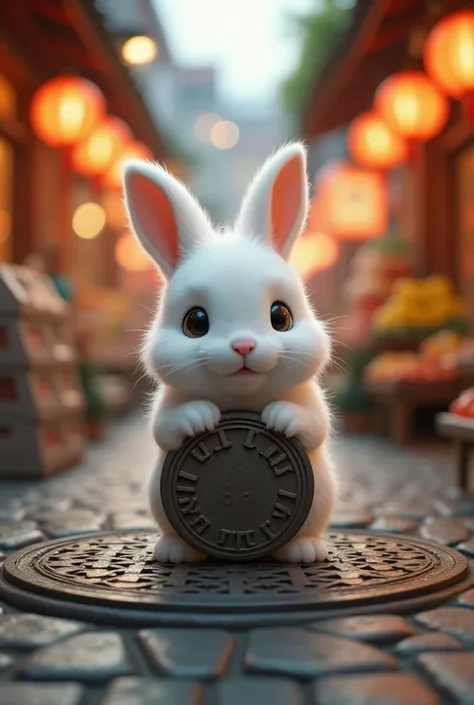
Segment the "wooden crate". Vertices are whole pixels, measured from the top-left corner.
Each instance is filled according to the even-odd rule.
[[[469,466],[470,452],[474,445],[474,419],[467,418],[456,414],[445,412],[437,415],[436,420],[436,426],[439,434],[452,440],[456,456],[456,460],[458,476],[458,482],[463,491],[468,491],[469,487]]]

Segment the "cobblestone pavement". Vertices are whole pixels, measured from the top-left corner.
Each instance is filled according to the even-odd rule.
[[[222,628],[174,628],[114,629],[72,620],[22,613],[0,602],[0,695],[0,705],[314,705],[435,705],[455,703],[474,704],[474,588],[445,606],[409,616],[382,614],[328,619],[301,626],[256,628],[231,634]],[[108,529],[152,528],[142,484],[153,461],[153,447],[138,414],[113,426],[105,442],[91,449],[84,465],[47,482],[22,484],[0,483],[0,560],[15,550],[43,540]],[[340,475],[340,498],[333,525],[418,536],[453,547],[474,559],[474,501],[459,496],[453,488],[453,460],[447,446],[423,447],[400,451],[381,440],[339,437],[334,440]]]

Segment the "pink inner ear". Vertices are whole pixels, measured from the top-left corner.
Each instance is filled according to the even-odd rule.
[[[273,185],[271,197],[271,213],[272,235],[273,241],[277,250],[281,251],[284,247],[287,239],[290,235],[294,227],[297,216],[301,206],[301,179],[301,165],[299,157],[294,157],[280,171]]]
[[[140,174],[134,174],[131,180],[130,188],[131,188],[135,214],[143,235],[155,251],[161,255],[157,260],[164,259],[173,269],[179,261],[179,245],[177,225],[172,205],[165,191],[147,177]]]

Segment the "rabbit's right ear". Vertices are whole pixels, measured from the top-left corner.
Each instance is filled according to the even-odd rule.
[[[165,276],[170,278],[181,258],[188,252],[212,236],[212,227],[205,213],[186,187],[160,166],[146,162],[133,160],[126,162],[123,173],[123,186],[126,206],[131,226],[143,247],[158,265]]]

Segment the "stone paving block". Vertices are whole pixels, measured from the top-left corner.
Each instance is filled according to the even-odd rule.
[[[219,682],[217,686],[217,699],[218,705],[304,705],[305,701],[301,690],[296,683],[286,679],[276,678],[247,678],[232,678]]]
[[[0,549],[11,551],[21,548],[42,540],[46,538],[42,532],[38,530],[36,522],[28,521],[0,521]]]
[[[438,512],[444,516],[470,517],[474,516],[474,498],[470,497],[462,496],[461,497],[449,499],[438,499],[434,501],[434,506]]]
[[[201,686],[191,681],[175,681],[168,679],[161,680],[148,678],[123,677],[116,679],[109,684],[104,697],[99,705],[203,705],[203,690]]]
[[[469,531],[463,523],[454,519],[433,517],[427,517],[420,528],[420,535],[429,540],[444,544],[449,546],[453,546],[469,538]]]
[[[437,632],[429,632],[417,635],[403,640],[396,645],[395,650],[396,654],[407,656],[413,656],[423,652],[444,651],[457,651],[465,649],[465,645],[460,641],[454,637],[448,634],[444,634]]]
[[[141,643],[157,672],[171,676],[189,678],[210,679],[223,675],[228,665],[234,645],[234,641],[230,634],[222,630],[206,629],[171,629],[159,628],[140,631],[139,638]]]
[[[100,530],[106,519],[105,515],[86,509],[72,509],[68,511],[51,514],[48,518],[42,525],[43,530],[50,536],[54,538],[58,538],[96,531]]]
[[[387,517],[380,517],[369,526],[371,530],[389,533],[411,533],[416,531],[418,527],[418,523],[412,519],[393,516],[389,516]]]
[[[373,516],[369,512],[363,511],[344,511],[336,512],[331,521],[330,526],[336,528],[365,528],[372,522]]]
[[[86,628],[81,623],[57,618],[25,613],[4,615],[0,617],[0,646],[12,648],[35,648],[47,646],[78,632]]]
[[[0,705],[79,705],[84,691],[81,685],[74,683],[32,683],[2,682],[0,688]]]
[[[318,705],[442,705],[442,701],[436,692],[414,675],[407,673],[384,673],[379,674],[330,677],[322,678],[313,685],[314,702]]]
[[[377,615],[363,615],[344,618],[339,618],[319,621],[312,624],[311,628],[317,631],[328,633],[333,635],[361,640],[376,644],[382,644],[396,641],[415,634],[415,630],[408,622],[398,615],[382,614]]]
[[[25,508],[25,516],[40,522],[46,521],[54,514],[66,512],[71,509],[72,501],[69,497],[44,497],[35,502]]]
[[[64,680],[75,680],[89,682],[103,681],[115,677],[135,674],[135,670],[128,657],[121,636],[112,632],[93,632],[76,635],[56,644],[35,651],[24,664],[21,671],[22,676],[30,679],[47,680],[59,679]]]
[[[474,647],[474,611],[467,608],[452,606],[448,606],[421,613],[415,616],[415,621],[431,629],[440,631],[458,638],[464,643]]]
[[[14,659],[10,656],[9,655],[4,653],[0,653],[0,671],[5,669],[9,667],[14,661]]]
[[[474,588],[471,589],[463,593],[456,598],[456,603],[462,606],[474,608]]]
[[[468,540],[470,541],[465,541],[461,543],[456,546],[456,550],[457,550],[469,557],[474,557],[474,540]]]
[[[397,662],[392,656],[379,650],[373,646],[350,639],[312,632],[297,628],[268,628],[251,631],[245,659],[246,668],[251,671],[273,673],[298,677],[310,677],[336,673],[371,672],[393,670],[397,669]]]
[[[451,696],[457,705],[473,705],[474,701],[474,653],[435,653],[433,654],[422,654],[416,658],[416,662],[435,687],[440,689]]]

